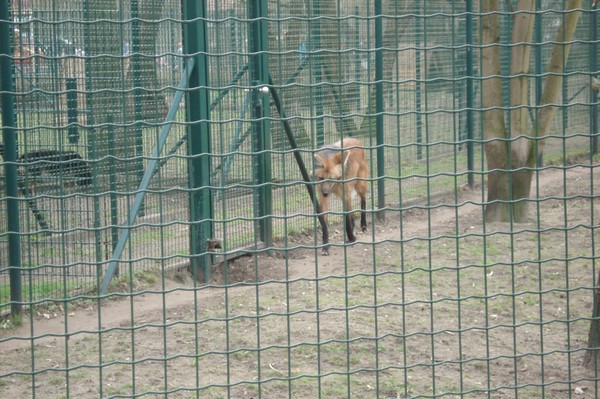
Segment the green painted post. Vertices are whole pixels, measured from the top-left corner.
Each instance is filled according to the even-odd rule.
[[[209,281],[211,274],[212,258],[207,246],[209,240],[213,238],[214,231],[213,224],[214,211],[210,186],[211,166],[211,134],[210,127],[209,71],[207,51],[207,39],[206,10],[208,6],[206,0],[185,0],[183,4],[184,36],[184,54],[192,54],[195,60],[194,67],[190,75],[186,117],[188,123],[187,128],[189,161],[190,243],[191,265],[193,275],[197,280],[201,275],[204,281]]]
[[[78,120],[78,103],[77,82],[76,78],[66,78],[66,95],[67,113],[68,125],[69,123],[68,132],[68,140],[70,144],[77,144],[79,141],[79,133],[77,124]]]
[[[98,281],[100,281],[104,268],[102,246],[102,223],[100,207],[100,200],[99,196],[92,196],[93,210],[93,225],[94,247]],[[94,95],[88,94],[86,97],[87,128],[85,133],[88,140],[88,159],[97,160],[99,153],[95,136],[99,133],[97,129],[93,127],[96,123],[96,103]],[[92,173],[93,189],[95,193],[100,191],[98,173],[101,166],[96,162],[91,163]],[[88,49],[92,47],[92,23],[84,28],[84,49]],[[90,21],[95,17],[90,9],[92,0],[85,0],[83,6],[84,21]],[[86,72],[84,89],[90,94],[94,89],[94,83],[93,74]],[[84,57],[85,71],[93,71],[93,58],[89,57]]]
[[[422,51],[420,47],[421,45],[421,22],[420,13],[421,9],[419,0],[414,2],[414,11],[416,16],[415,25],[415,82],[415,105],[416,111],[415,115],[416,121],[416,141],[417,145],[416,149],[417,155],[417,159],[420,160],[423,158],[422,139],[422,131],[423,127],[421,111],[422,106],[421,95],[421,89],[422,85],[421,80],[421,61]]]
[[[230,24],[230,31],[229,33],[230,37],[229,45],[231,49],[236,49],[236,51],[242,51],[239,48],[242,39],[238,37],[237,24]],[[238,56],[232,56],[231,59],[231,65],[232,71],[239,71],[236,73],[239,73],[240,68],[238,64]],[[238,90],[233,90],[231,94],[231,103],[237,104],[239,99],[238,96]],[[231,8],[228,12],[228,16],[230,20],[234,20],[235,16],[235,10]],[[215,102],[213,100],[213,105]]]
[[[536,0],[536,9],[535,20],[534,24],[535,28],[535,72],[536,76],[535,80],[536,106],[539,106],[540,101],[542,96],[543,86],[543,81],[542,48],[543,37],[542,20],[542,0]]]
[[[0,100],[2,116],[2,128],[4,147],[4,165],[6,181],[5,189],[6,195],[7,229],[8,235],[9,263],[10,269],[9,273],[11,300],[11,315],[22,315],[22,292],[21,271],[19,209],[18,193],[17,154],[17,144],[13,78],[13,69],[11,44],[12,38],[9,5],[9,1],[1,1],[0,6],[0,44],[0,73],[4,78],[0,80]]]
[[[467,140],[467,169],[469,172],[467,177],[469,187],[473,188],[474,184],[474,109],[474,87],[473,83],[474,77],[474,56],[473,47],[474,43],[473,26],[473,0],[466,0],[466,7],[466,73],[467,77],[466,84],[466,96],[467,116],[466,120]]]
[[[535,29],[535,40],[536,44],[535,49],[535,106],[536,104],[534,121],[535,127],[537,130],[537,115],[541,101],[543,90],[543,72],[542,49],[543,36],[542,15],[541,11],[542,9],[542,0],[536,0]],[[536,158],[536,166],[541,167],[543,163],[543,154],[540,154],[538,150],[539,140],[533,143],[538,156]]]
[[[140,183],[144,176],[144,163],[142,159],[144,154],[143,145],[143,124],[140,122],[146,117],[142,103],[143,91],[139,88],[143,86],[142,79],[142,69],[139,54],[142,52],[140,35],[142,33],[139,8],[139,0],[131,0],[130,8],[132,17],[132,38],[131,49],[132,53],[131,60],[131,65],[133,77],[134,93],[133,99],[134,103],[134,117],[136,122],[133,129],[134,135],[134,153],[126,156],[133,156],[137,159],[133,163],[137,177],[136,184]],[[140,209],[140,215],[145,215],[145,205],[143,202]]]
[[[363,55],[360,51],[356,51],[354,59],[354,69],[356,85],[356,99],[355,97],[356,105],[356,109],[360,111],[361,98],[361,86],[359,82],[361,82],[361,59]],[[360,41],[360,19],[357,17],[355,20],[355,48],[361,50]],[[358,16],[359,14],[359,7],[355,5],[355,15]]]
[[[385,220],[385,159],[384,136],[384,97],[383,74],[383,31],[382,0],[375,0],[374,6],[375,10],[375,44],[376,48],[375,61],[376,100],[376,135],[377,151],[377,175],[378,179],[377,183],[378,199],[377,197],[378,209],[377,216],[379,220]]]
[[[313,73],[314,77],[315,118],[316,138],[317,147],[322,147],[324,143],[323,101],[322,76],[323,73],[322,68],[323,66],[322,55],[320,51],[321,44],[320,39],[320,22],[319,18],[320,14],[319,1],[314,1],[313,4],[311,16],[313,29],[308,41],[308,49],[311,54],[310,60],[312,60],[310,69]]]
[[[257,219],[260,240],[269,248],[272,243],[272,190],[271,153],[271,142],[269,121],[270,111],[270,97],[268,89],[269,78],[268,57],[268,25],[265,19],[268,15],[267,3],[259,0],[248,1],[248,13],[250,21],[249,28],[250,76],[253,88],[252,95],[253,138],[252,142],[254,155],[254,179],[256,185],[255,206],[255,215]]]
[[[110,219],[112,227],[111,228],[111,243],[110,250],[106,249],[107,254],[111,254],[116,249],[119,238],[118,230],[119,232],[117,188],[117,178],[116,180],[117,172],[115,166],[115,159],[111,158],[109,161],[109,186],[110,192],[109,196],[110,202]],[[109,116],[108,120],[108,124],[109,154],[115,154],[115,147],[114,120],[112,116]],[[115,275],[119,276],[119,268],[117,262],[115,271]]]
[[[590,55],[590,70],[595,72],[598,71],[598,40],[597,29],[598,31],[597,18],[598,10],[597,3],[594,3],[591,10],[590,20],[591,30],[590,34],[591,38]],[[591,116],[590,131],[592,139],[592,154],[599,154],[599,140],[598,133],[599,135],[598,124],[598,93],[591,89],[591,101],[592,105],[590,109]]]

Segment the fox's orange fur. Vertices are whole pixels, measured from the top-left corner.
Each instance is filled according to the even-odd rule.
[[[324,216],[323,231],[323,255],[328,255],[328,231],[326,219],[326,213],[329,208],[329,201],[332,193],[343,200],[348,242],[353,242],[357,239],[354,234],[354,219],[352,215],[352,198],[355,192],[360,197],[361,215],[361,230],[365,232],[367,228],[366,215],[367,182],[369,171],[361,141],[355,138],[346,138],[322,149],[314,155],[315,159],[314,166],[314,176],[318,182],[319,202],[318,211]]]

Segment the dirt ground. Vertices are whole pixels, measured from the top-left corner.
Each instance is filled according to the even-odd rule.
[[[568,169],[548,169],[538,174],[533,191],[541,201],[530,203],[530,221],[522,224],[483,224],[482,188],[466,189],[428,206],[413,206],[400,212],[388,211],[384,222],[369,219],[369,229],[353,247],[333,246],[327,258],[306,247],[315,244],[312,235],[290,237],[287,246],[293,250],[246,256],[216,268],[210,285],[197,286],[183,274],[162,278],[159,272],[140,292],[115,294],[110,299],[78,298],[39,307],[24,316],[20,327],[5,322],[0,337],[0,397],[7,399],[33,397],[54,398],[136,397],[151,398],[225,397],[246,398],[340,398],[458,397],[481,398],[585,398],[598,397],[597,373],[582,366],[592,309],[593,289],[598,271],[600,167],[574,166]],[[339,231],[331,237],[334,244],[344,241]]]

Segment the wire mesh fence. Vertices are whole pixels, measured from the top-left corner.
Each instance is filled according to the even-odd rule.
[[[416,1],[196,1],[14,0],[3,5],[1,49],[2,83],[3,150],[0,207],[0,309],[2,313],[0,391],[3,398],[42,397],[356,397],[363,398],[488,397],[598,397],[597,350],[598,98],[593,86],[598,69],[597,6],[589,2],[542,0],[531,13],[506,2],[494,13],[485,13],[486,2]],[[355,230],[359,242],[348,242],[346,215],[354,212],[333,198],[328,213],[330,256],[322,256],[322,227],[308,191],[319,192],[318,181],[304,181],[303,166],[314,177],[318,150],[350,136],[361,140],[369,166],[366,231]],[[529,138],[537,161],[523,168],[507,161],[510,181],[531,170],[531,192],[527,197],[492,202],[528,203],[527,218],[488,219],[490,179],[504,170],[489,170],[487,149],[493,140],[517,149],[521,140],[510,132],[518,108],[527,108],[531,129],[536,130],[544,108],[557,109],[549,130]],[[499,15],[499,71],[506,137],[490,140],[485,86],[494,76],[485,75],[485,16]],[[533,14],[528,71],[515,72],[517,19]],[[544,105],[542,94],[555,48],[565,48],[559,100]],[[566,6],[581,12],[573,38],[565,41]],[[511,96],[517,79],[529,81],[524,104],[515,106]],[[342,154],[342,180],[352,158]]]

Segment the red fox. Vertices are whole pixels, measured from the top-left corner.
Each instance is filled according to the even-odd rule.
[[[343,199],[343,208],[345,216],[346,233],[349,242],[357,241],[354,232],[354,219],[352,215],[352,197],[355,192],[360,196],[361,216],[361,228],[363,232],[367,230],[366,211],[367,180],[369,171],[361,141],[354,138],[346,138],[329,146],[325,147],[315,154],[314,170],[313,174],[318,182],[319,202],[317,210],[323,217],[323,246],[322,255],[328,255],[329,239],[326,216],[329,206],[330,194],[332,193]]]

